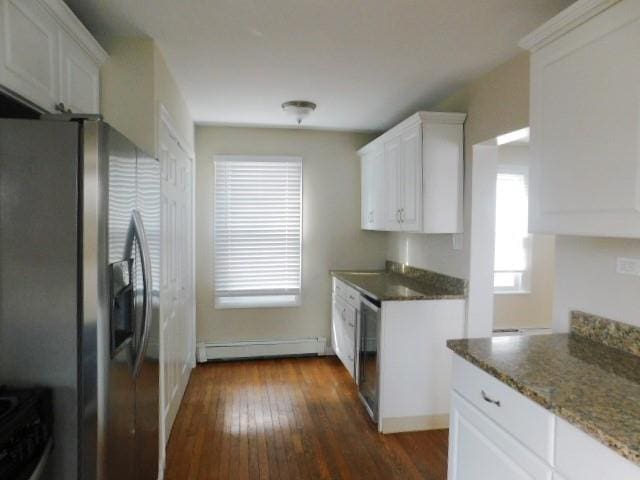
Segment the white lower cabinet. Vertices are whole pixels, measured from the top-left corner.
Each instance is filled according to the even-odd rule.
[[[551,480],[552,470],[514,438],[499,427],[470,403],[454,392],[452,398],[450,421],[449,480],[478,480],[482,479],[501,480]]]
[[[388,433],[446,428],[449,421],[450,363],[452,358],[446,347],[446,338],[459,338],[464,335],[465,299],[394,301],[382,301],[380,307],[379,330],[369,338],[360,314],[360,294],[354,288],[337,278],[333,278],[332,313],[331,329],[333,350],[357,383],[361,380],[358,376],[358,352],[361,345],[367,345],[368,359],[372,357],[371,352],[375,352],[375,368],[369,370],[365,363],[361,365],[370,383],[377,385],[378,411],[378,431]]]
[[[335,353],[345,366],[351,375],[355,380],[356,374],[356,331],[359,303],[359,294],[353,289],[335,278],[332,299],[332,323],[331,325],[332,347]]]
[[[640,467],[627,460],[582,431],[574,427],[564,420],[558,418],[556,432],[556,457],[555,468],[558,473],[557,479],[564,480],[640,480]]]
[[[522,479],[539,480],[640,480],[640,468],[582,431],[548,411],[518,392],[455,354],[453,362],[453,371],[449,441],[449,457],[448,480],[518,480]]]

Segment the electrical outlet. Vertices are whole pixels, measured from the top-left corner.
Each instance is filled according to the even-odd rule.
[[[629,275],[640,276],[640,259],[636,258],[632,258],[618,257],[617,260],[616,271],[618,274]]]

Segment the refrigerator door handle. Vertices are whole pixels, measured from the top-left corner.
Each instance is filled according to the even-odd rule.
[[[142,217],[138,210],[133,210],[132,215],[132,239],[128,242],[132,248],[134,238],[141,253],[141,260],[143,283],[143,323],[141,339],[136,349],[133,367],[133,374],[134,378],[138,376],[142,363],[149,339],[151,323],[152,307],[152,287],[151,262],[146,234],[144,228]]]

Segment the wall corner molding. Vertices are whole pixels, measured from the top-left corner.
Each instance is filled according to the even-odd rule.
[[[570,6],[525,37],[521,39],[518,45],[523,49],[534,52],[574,29],[622,0],[579,0]]]

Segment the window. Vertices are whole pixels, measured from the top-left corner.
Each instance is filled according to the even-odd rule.
[[[215,270],[215,307],[220,308],[278,307],[299,305],[301,288],[302,194],[302,159],[297,157],[216,156],[214,160],[215,168],[214,227]]]
[[[496,211],[494,277],[494,292],[499,293],[525,293],[529,290],[529,286],[530,240],[528,232],[528,167],[520,166],[498,166],[496,189]]]

